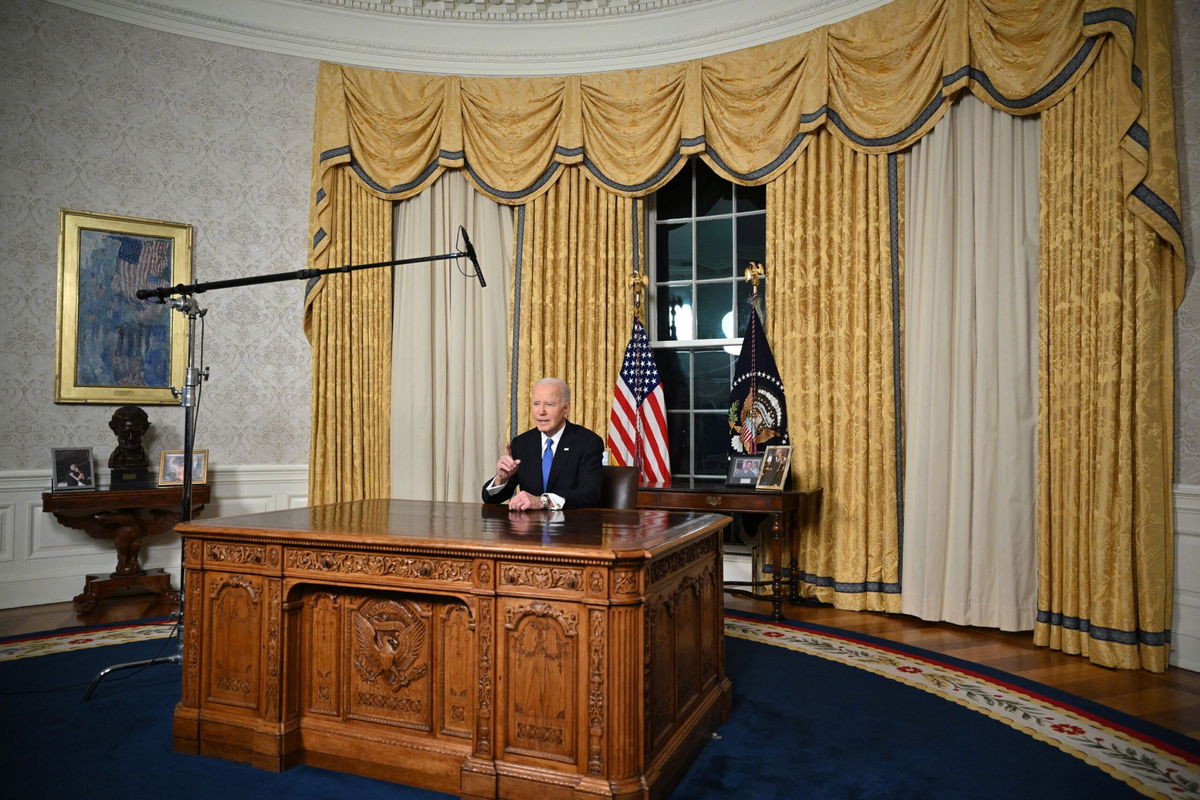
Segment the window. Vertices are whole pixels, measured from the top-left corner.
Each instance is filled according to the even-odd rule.
[[[651,254],[651,346],[655,351],[666,399],[672,474],[674,478],[725,478],[727,470],[729,392],[734,366],[749,315],[751,288],[742,277],[748,262],[765,262],[765,187],[740,187],[718,176],[699,159],[692,158],[682,171],[654,195],[650,204]]]

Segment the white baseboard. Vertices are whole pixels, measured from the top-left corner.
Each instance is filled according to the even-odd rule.
[[[41,470],[0,471],[0,609],[69,601],[83,590],[87,574],[111,573],[117,561],[111,541],[90,539],[84,532],[60,526],[52,514],[42,512],[41,494],[50,487],[50,472]],[[213,498],[198,517],[229,516],[307,506],[307,465],[244,465],[212,468],[208,476]],[[178,586],[180,555],[179,537],[174,532],[148,538],[139,556],[145,569],[161,568],[173,575],[173,585]],[[100,489],[106,488],[106,475],[100,470]]]
[[[1175,585],[1170,653],[1170,665],[1200,672],[1200,486],[1176,485],[1174,489],[1175,534]]]

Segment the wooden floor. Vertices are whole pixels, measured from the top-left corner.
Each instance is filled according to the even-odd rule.
[[[921,621],[913,617],[869,612],[852,612],[823,607],[784,606],[787,618],[863,633],[977,663],[1066,691],[1111,707],[1194,738],[1200,738],[1200,673],[1174,668],[1162,674],[1095,667],[1084,659],[1033,646],[1031,635]],[[175,609],[153,594],[105,599],[93,614],[77,617],[69,603],[0,610],[0,637],[80,625],[104,624],[148,617],[169,616]],[[768,614],[771,606],[766,602],[727,596],[726,608]]]

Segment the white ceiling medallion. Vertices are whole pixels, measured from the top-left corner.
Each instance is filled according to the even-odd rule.
[[[424,73],[470,75],[542,75],[597,72],[674,63],[762,44],[836,22],[884,4],[889,0],[48,0],[53,3],[132,24],[216,42],[348,64]]]

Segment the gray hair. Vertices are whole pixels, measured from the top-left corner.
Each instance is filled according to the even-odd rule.
[[[544,377],[535,382],[534,388],[540,385],[551,385],[556,387],[559,391],[561,399],[564,405],[570,403],[570,389],[567,383],[559,378],[551,377]]]

